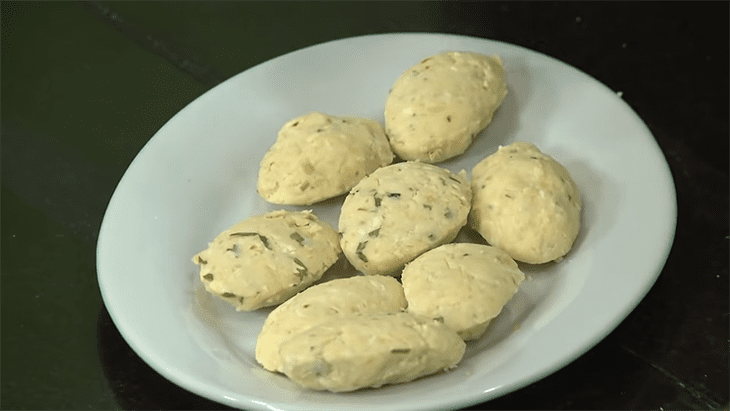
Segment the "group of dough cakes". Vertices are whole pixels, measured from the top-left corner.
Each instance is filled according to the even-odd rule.
[[[313,112],[287,121],[260,163],[257,191],[268,203],[304,207],[343,195],[337,230],[308,210],[280,210],[247,218],[219,234],[206,249],[194,256],[205,290],[245,312],[273,306],[256,341],[255,358],[265,370],[283,374],[303,388],[339,392],[403,383],[456,367],[464,355],[467,341],[482,338],[490,323],[517,292],[525,277],[517,263],[540,264],[560,260],[571,248],[579,230],[581,197],[570,175],[562,165],[530,143],[518,142],[499,148],[475,165],[469,179],[465,170],[455,174],[437,164],[462,154],[489,124],[507,94],[504,68],[498,56],[449,51],[429,57],[405,71],[394,83],[384,107],[385,126],[374,120]],[[343,256],[358,273],[354,276],[318,281]],[[464,227],[478,231],[486,243],[453,242]]]

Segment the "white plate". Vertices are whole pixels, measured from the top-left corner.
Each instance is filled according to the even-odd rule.
[[[644,123],[614,92],[582,72],[542,54],[500,42],[460,36],[432,34],[387,34],[344,39],[310,47],[268,61],[229,79],[192,102],[161,128],[134,160],[117,187],[106,212],[98,240],[98,277],[104,301],[118,329],[140,357],[171,381],[199,395],[234,407],[262,410],[417,410],[459,408],[488,400],[527,385],[563,367],[600,341],[623,320],[646,294],[661,271],[673,239],[676,220],[676,200],[672,178],[661,151]],[[254,191],[259,162],[285,121],[311,111],[383,119],[383,108],[388,91],[400,73],[426,57],[449,49],[501,55],[507,72],[509,94],[489,127],[464,155],[440,165],[454,171],[470,168],[500,146],[519,140],[531,142],[567,166],[583,195],[582,229],[573,249],[562,262],[538,267],[522,266],[529,278],[483,339],[469,343],[465,357],[455,370],[405,384],[344,394],[299,390],[283,376],[264,371],[254,360],[255,339],[269,310],[241,314],[204,292],[191,258],[221,231],[244,218],[282,207],[267,204]],[[321,218],[336,227],[341,198],[311,207]]]

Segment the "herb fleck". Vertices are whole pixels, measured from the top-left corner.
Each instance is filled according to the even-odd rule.
[[[293,258],[294,263],[298,265],[297,270],[297,276],[299,277],[300,281],[304,279],[304,277],[308,275],[308,270],[306,266],[297,258]]]
[[[390,198],[398,198],[402,195],[399,193],[389,193],[386,195]]]
[[[391,353],[398,354],[405,354],[410,352],[412,350],[409,348],[398,348],[394,349],[391,349]]]
[[[453,214],[451,210],[447,208],[444,214],[445,218],[450,219],[453,217]]]
[[[207,264],[207,261],[203,259],[199,256],[197,256],[197,259],[198,263],[203,265]]]
[[[263,235],[259,235],[259,237],[261,241],[267,249],[271,249],[271,247],[269,245],[268,239],[264,236]]]
[[[460,183],[462,182],[453,176],[449,176],[449,180],[450,179],[460,184],[462,184]]]
[[[505,194],[505,197],[509,198],[513,198],[514,197],[509,194]]]
[[[234,232],[229,235],[230,237],[239,236],[243,237],[246,236],[257,236],[260,234],[253,232]]]
[[[432,206],[428,204],[423,204],[423,207],[429,210],[433,209],[432,208]]]
[[[378,228],[368,233],[368,236],[373,238],[378,236],[379,234],[380,228]]]
[[[237,296],[234,293],[226,292],[222,294],[222,297],[227,298],[233,298]]]
[[[296,241],[297,241],[302,247],[305,240],[298,232],[293,232],[289,237]]]
[[[205,275],[204,274],[203,278],[208,281],[213,281],[214,277],[212,273],[209,273]]]
[[[268,240],[266,237],[260,234],[253,232],[236,232],[230,234],[230,237],[238,236],[242,237],[251,236],[258,236],[260,240],[266,248],[271,250]]]
[[[362,251],[365,247],[367,243],[367,241],[359,243],[356,249],[356,255],[364,262],[368,262],[368,260],[366,256],[364,255]]]
[[[382,198],[375,196],[374,197],[374,202],[376,207],[380,207],[382,200]]]
[[[293,123],[292,126],[293,127],[297,126],[299,123],[298,121],[297,121]]]
[[[438,316],[438,317],[433,318],[434,321],[440,323],[444,323],[444,318],[442,316]]]
[[[446,118],[448,122],[451,122],[451,116],[447,116]]]

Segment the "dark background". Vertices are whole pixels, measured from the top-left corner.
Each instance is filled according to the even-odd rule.
[[[216,84],[254,65],[298,48],[345,37],[383,32],[438,32],[463,34],[514,43],[560,59],[618,91],[648,125],[664,153],[674,176],[678,203],[678,221],[675,241],[663,272],[644,300],[608,337],[577,360],[547,378],[474,409],[730,409],[728,369],[729,334],[728,235],[728,111],[729,7],[727,2],[508,3],[402,2],[397,3],[119,2],[77,3],[1,2],[2,256],[2,381],[0,403],[3,409],[220,409],[225,408],[173,385],[148,367],[124,342],[103,306],[96,278],[95,246],[104,211],[119,179],[140,149],[172,115]]]

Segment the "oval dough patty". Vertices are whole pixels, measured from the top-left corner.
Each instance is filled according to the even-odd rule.
[[[355,313],[378,313],[397,312],[405,309],[406,302],[402,286],[395,278],[383,276],[358,276],[341,279],[337,279],[313,286],[294,296],[272,311],[268,316],[258,337],[255,351],[256,359],[266,370],[282,372],[279,351],[280,345],[293,335],[326,321]]]
[[[538,264],[558,259],[565,255],[571,248],[580,228],[581,196],[569,173],[562,165],[530,143],[517,142],[501,148],[496,152],[479,163],[472,170],[472,186],[474,194],[470,225],[476,229],[489,244],[505,250],[513,259],[527,263]]]
[[[393,274],[405,264],[424,252],[439,245],[453,240],[461,227],[465,225],[471,204],[472,192],[464,171],[458,176],[445,169],[420,162],[403,162],[378,169],[355,186],[344,201],[339,220],[339,230],[341,234],[341,246],[346,257],[355,268],[365,274]]]
[[[309,205],[348,192],[358,181],[376,169],[391,163],[394,157],[381,124],[374,120],[349,117],[337,117],[319,113],[310,113],[287,122],[280,130],[276,141],[263,158],[260,164],[257,187],[258,191],[263,198],[274,204]]]
[[[219,234],[207,248],[193,257],[193,263],[200,265],[200,277],[207,291],[234,305],[238,311],[248,311],[281,303],[323,276],[325,271],[337,261],[340,251],[338,234],[332,227],[320,220],[310,211],[293,212],[285,211],[276,211],[256,216],[240,222]]]
[[[503,66],[499,57],[465,52],[445,52],[425,59],[402,74],[392,88],[385,105],[385,129],[394,152],[403,159],[437,163],[463,153],[479,133],[490,123],[495,112],[506,96],[507,90]]]
[[[513,297],[524,278],[524,274],[520,271],[516,262],[504,251],[487,245],[464,243],[453,243],[440,246],[421,255],[405,267],[401,277],[408,305],[408,312],[432,318],[440,318],[466,341],[479,338],[484,332],[492,319],[500,313],[504,305]]]
[[[404,312],[399,313],[355,315],[323,323],[294,336],[282,344],[280,351],[283,361],[284,373],[297,384],[307,388],[337,392],[353,391],[362,388],[407,382],[420,377],[455,367],[464,355],[465,344],[455,332],[440,322]]]

